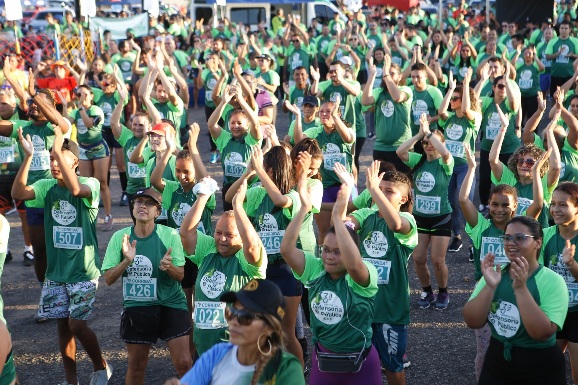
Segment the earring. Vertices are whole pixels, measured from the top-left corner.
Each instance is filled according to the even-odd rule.
[[[267,353],[263,352],[262,347],[261,349],[260,338],[265,334],[261,334],[258,338],[257,345],[259,352],[264,356],[270,356],[272,352],[272,345],[270,340],[268,336],[266,337],[269,345],[269,350]]]

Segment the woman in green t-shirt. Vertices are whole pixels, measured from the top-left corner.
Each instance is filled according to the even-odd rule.
[[[454,165],[454,159],[446,145],[443,133],[438,130],[430,131],[427,116],[424,112],[420,118],[420,132],[401,145],[397,150],[397,154],[402,161],[412,169],[414,185],[415,201],[413,212],[418,228],[419,242],[413,254],[416,272],[422,286],[423,291],[417,304],[421,308],[426,309],[433,305],[438,310],[445,310],[450,302],[447,290],[448,278],[448,269],[445,262],[447,250],[451,234],[451,214],[452,210],[448,197],[448,187]],[[437,297],[433,293],[431,286],[430,273],[427,263],[428,249],[431,243],[431,249],[430,253],[439,289]],[[421,139],[425,155],[409,151]]]
[[[486,255],[481,267],[483,276],[463,310],[464,321],[471,328],[482,328],[486,322],[491,326],[492,335],[478,384],[482,385],[507,384],[566,384],[565,360],[561,350],[556,344],[556,332],[563,326],[568,308],[568,290],[562,277],[539,263],[538,259],[543,239],[542,226],[535,220],[521,215],[510,220],[502,237],[508,264],[494,266],[495,255],[491,252]],[[563,254],[571,251],[565,248]]]
[[[307,179],[304,172],[299,179],[297,188],[301,202],[300,209],[287,228],[285,235],[281,244],[281,253],[296,277],[309,287],[310,298],[312,342],[315,347],[309,384],[316,385],[337,383],[346,385],[361,384],[382,384],[381,367],[376,349],[371,345],[372,331],[371,325],[374,309],[374,298],[377,292],[377,270],[372,264],[363,260],[360,254],[357,235],[354,229],[346,226],[344,220],[351,188],[343,184],[337,195],[332,215],[334,227],[330,228],[323,242],[323,250],[320,259],[311,254],[304,252],[296,247],[297,238],[305,215],[311,210],[311,203],[306,184]],[[348,353],[352,358],[337,365],[325,357],[334,353]]]

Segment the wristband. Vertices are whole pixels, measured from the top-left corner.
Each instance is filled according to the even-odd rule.
[[[433,132],[430,132],[429,135],[426,136],[426,139],[430,139],[433,134]]]

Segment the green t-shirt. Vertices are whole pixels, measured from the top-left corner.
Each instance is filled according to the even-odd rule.
[[[319,171],[321,173],[323,186],[325,188],[342,184],[334,171],[333,172],[335,163],[340,163],[345,166],[348,172],[351,172],[352,166],[352,150],[355,140],[352,143],[345,143],[336,129],[327,134],[322,125],[311,128],[304,132],[304,135],[312,139],[316,139],[323,153],[323,161]],[[352,128],[348,128],[351,133],[355,139],[355,133]]]
[[[556,58],[552,60],[551,70],[552,76],[556,77],[567,78],[571,77],[574,73],[573,64],[573,59],[568,56],[568,54],[578,54],[578,40],[574,37],[570,37],[564,40],[559,37],[553,37],[548,44],[545,53],[548,55],[556,53],[562,48],[562,54]]]
[[[372,95],[374,99],[375,132],[376,136],[375,150],[382,151],[396,151],[399,146],[411,138],[412,130],[410,126],[410,113],[412,102],[412,92],[409,87],[403,86],[399,90],[405,93],[408,97],[406,101],[402,103],[395,102],[389,93],[386,88],[379,87],[373,90]]]
[[[561,157],[561,164],[560,181],[568,181],[578,183],[578,151],[569,144],[567,139],[565,139],[563,147],[560,153]]]
[[[443,100],[443,95],[439,89],[431,85],[427,85],[425,91],[417,91],[414,86],[410,87],[413,93],[413,99],[411,107],[413,124],[412,125],[412,136],[416,135],[420,127],[420,118],[423,112],[429,117],[438,116],[438,109]],[[437,123],[432,123],[429,129],[437,129]]]
[[[312,254],[304,252],[305,264],[303,274],[299,277],[294,271],[294,276],[305,284],[309,289],[309,303],[311,311],[310,325],[313,336],[312,341],[313,345],[318,343],[333,352],[342,353],[358,352],[371,346],[372,330],[371,325],[375,307],[375,296],[378,291],[378,276],[377,271],[371,263],[363,261],[369,272],[370,281],[368,286],[364,287],[358,284],[347,274],[336,280],[332,280],[329,274],[325,271],[322,259],[316,257]]]
[[[383,323],[391,325],[408,325],[410,321],[410,299],[409,280],[407,267],[409,258],[418,242],[417,226],[414,218],[410,213],[400,212],[400,216],[410,221],[411,229],[408,234],[400,234],[391,230],[377,209],[366,208],[355,211],[349,214],[359,222],[360,227],[357,231],[359,235],[361,256],[367,261],[374,265],[378,274],[378,292],[375,298],[376,304],[373,323]]]
[[[546,53],[547,43],[543,42],[542,42],[538,44],[536,49],[537,53],[538,56],[544,65],[545,67],[545,73],[551,73],[552,60],[550,60],[546,59]]]
[[[325,62],[325,57],[323,57],[323,54],[328,55],[326,54],[327,48],[332,39],[332,36],[328,35],[328,36],[319,35],[315,40],[315,42],[318,54],[317,56],[318,62]]]
[[[540,84],[540,74],[544,73],[544,71],[540,72],[536,63],[532,63],[530,66],[525,64],[516,66],[516,80],[519,86],[522,97],[535,97],[541,91]]]
[[[366,138],[367,134],[367,129],[365,117],[365,113],[372,107],[368,106],[363,106],[361,102],[362,95],[361,92],[354,100],[355,125],[355,133],[356,138]]]
[[[143,151],[142,155],[143,159],[143,163],[145,166],[145,179],[146,186],[150,186],[150,177],[153,171],[156,166],[157,158],[157,154],[148,147],[146,147]],[[176,156],[172,155],[169,159],[168,163],[163,172],[162,177],[166,180],[177,181],[175,169],[176,161]]]
[[[112,113],[115,108],[117,104],[121,102],[120,97],[120,93],[117,91],[110,95],[107,95],[98,88],[92,88],[94,96],[94,104],[102,109],[104,114],[103,127],[108,128],[112,127],[110,121]],[[121,110],[120,123],[125,123],[124,115],[124,111]],[[129,100],[127,96],[127,99],[123,101],[123,106],[127,104]]]
[[[97,143],[103,140],[102,135],[102,131],[104,120],[104,113],[102,109],[95,105],[91,105],[89,109],[85,113],[93,120],[93,126],[89,128],[86,127],[78,109],[72,111],[69,116],[76,125],[77,129],[77,137],[79,144],[83,144],[88,145]]]
[[[323,186],[321,181],[317,179],[312,179],[310,177],[307,181],[307,189],[310,195],[312,202],[312,208],[310,212],[306,214],[301,227],[297,244],[297,247],[305,252],[314,254],[317,250],[317,238],[316,238],[313,226],[313,214],[316,214],[320,212],[323,193]]]
[[[47,121],[40,125],[35,125],[32,121],[17,120],[12,121],[13,127],[11,138],[18,139],[18,129],[22,128],[23,137],[30,135],[34,148],[34,152],[28,176],[27,184],[30,185],[39,180],[46,179],[52,179],[50,168],[50,154],[49,149],[51,149],[54,141],[54,132],[52,124]],[[18,146],[20,158],[24,159],[24,154],[20,145]]]
[[[454,159],[456,166],[463,165],[467,165],[467,161],[465,157],[465,145],[468,144],[471,149],[475,149],[475,142],[478,135],[482,117],[481,114],[476,114],[476,116],[473,120],[469,120],[465,115],[460,118],[453,112],[447,112],[448,117],[445,121],[441,117],[438,121],[439,127],[443,128],[444,136],[446,140],[445,144]]]
[[[262,140],[257,140],[248,132],[242,137],[237,139],[233,138],[232,134],[222,128],[219,138],[213,140],[220,152],[221,152],[222,166],[224,174],[224,186],[229,186],[242,176],[246,169],[247,163],[250,159],[251,151],[254,146],[261,146]]]
[[[520,315],[509,272],[508,265],[502,272],[501,280],[495,291],[488,318],[488,323],[491,329],[492,337],[502,342],[508,342],[515,346],[533,348],[544,348],[553,346],[556,342],[555,333],[545,341],[536,341],[529,336]],[[540,265],[538,269],[528,278],[526,285],[536,303],[549,319],[561,329],[563,326],[568,308],[568,295],[566,285],[563,278],[549,269]],[[474,299],[486,285],[485,279],[481,278],[469,300]]]
[[[184,115],[186,121],[186,115],[185,117],[186,110],[183,102],[181,98],[177,96],[177,104],[175,105],[168,101],[165,103],[161,103],[155,99],[152,99],[153,104],[160,114],[162,119],[169,119],[174,125],[177,131],[177,138],[179,138],[178,131],[181,126],[181,121]]]
[[[303,117],[303,100],[305,96],[305,91],[309,91],[309,85],[306,85],[304,89],[299,89],[294,85],[290,87],[289,92],[289,103],[294,104],[301,109],[301,114]],[[291,121],[292,122],[294,121],[295,115],[292,113],[290,113]]]
[[[179,281],[171,278],[167,272],[159,269],[160,262],[170,247],[171,249],[172,264],[177,267],[184,266],[185,262],[183,249],[180,237],[176,230],[162,225],[157,224],[151,234],[145,238],[138,238],[134,232],[134,225],[115,232],[109,242],[105,255],[102,268],[103,272],[116,266],[124,260],[122,249],[124,235],[129,235],[129,242],[136,241],[136,255],[133,262],[122,274],[122,281],[123,303],[125,307],[160,305],[176,309],[187,310],[186,298]]]
[[[517,180],[515,175],[506,165],[502,163],[502,177],[498,181],[493,172],[491,174],[492,183],[496,184],[506,184],[516,188],[518,197],[516,215],[523,215],[523,214],[533,202],[533,184],[531,183],[523,185]],[[547,177],[547,173],[541,180],[544,197],[544,206],[538,218],[538,220],[543,227],[547,227],[549,215],[548,210],[548,205],[552,197],[552,193],[558,184],[557,180],[552,186],[548,186]]]
[[[280,245],[285,233],[286,228],[293,217],[300,209],[300,201],[299,194],[294,190],[290,190],[285,196],[292,200],[292,205],[287,208],[282,208],[275,206],[264,187],[258,186],[250,188],[247,192],[244,207],[246,213],[259,236],[265,249],[270,264],[282,259],[280,251]]]
[[[205,105],[210,108],[216,108],[216,106],[212,99],[212,95],[215,90],[215,86],[217,85],[218,80],[209,69],[204,69],[201,74],[202,79],[203,81],[203,85],[205,89]],[[216,72],[220,75],[220,69]]]
[[[118,65],[122,74],[124,82],[131,85],[132,81],[132,69],[133,63],[136,59],[136,54],[133,52],[128,52],[125,57],[121,55],[123,54],[118,53],[112,56],[111,60]]]
[[[566,240],[560,235],[558,226],[556,225],[544,229],[543,247],[542,247],[540,256],[545,266],[561,276],[565,281],[568,293],[569,301],[569,312],[574,312],[578,311],[578,283],[571,273],[566,265],[563,261],[562,252],[565,247]],[[578,237],[574,237],[571,241],[571,244],[576,245],[578,244]],[[575,254],[574,259],[576,260],[577,256]]]
[[[264,73],[258,71],[255,75],[256,78],[263,78],[266,84],[273,85],[280,86],[280,78],[276,71],[270,70]]]
[[[493,98],[489,97],[482,97],[482,117],[481,128],[482,132],[481,149],[489,152],[493,143],[496,138],[501,127],[500,117],[495,104]],[[510,106],[507,98],[500,104],[500,108],[505,115],[510,119],[510,123],[507,128],[500,154],[512,154],[520,145],[520,139],[516,134],[514,125],[511,118],[513,117],[514,113],[510,110]]]
[[[319,118],[315,117],[311,122],[307,123],[302,120],[302,132],[304,132],[313,127],[319,126],[321,124]],[[290,124],[289,129],[287,134],[290,138],[290,143],[295,146],[294,135],[294,131],[295,123],[294,119]]]
[[[194,256],[188,256],[199,268],[198,275],[195,283],[194,334],[194,340],[199,355],[226,338],[227,323],[224,317],[226,304],[219,301],[222,294],[229,291],[238,291],[253,278],[265,278],[267,265],[265,250],[261,249],[260,266],[253,265],[246,261],[242,248],[234,256],[224,257],[218,254],[214,238],[197,231],[198,238]]]
[[[101,262],[98,253],[98,243],[96,235],[96,224],[100,194],[100,185],[97,179],[80,176],[79,183],[88,186],[91,191],[91,197],[87,198],[74,197],[66,187],[59,186],[57,180],[52,178],[37,181],[31,186],[35,194],[35,199],[27,201],[27,206],[33,208],[44,208],[44,221],[47,261],[46,278],[56,282],[69,283],[85,282],[99,277]]]
[[[162,206],[167,212],[168,221],[167,225],[172,228],[179,229],[185,216],[197,200],[197,196],[191,191],[185,192],[180,183],[176,181],[164,180],[165,186],[162,195]],[[205,234],[211,235],[213,232],[211,217],[216,205],[215,195],[212,194],[205,206],[199,223],[197,229]]]
[[[129,161],[131,155],[140,142],[142,138],[136,138],[133,133],[133,132],[123,125],[121,129],[121,134],[117,141],[123,148],[125,162],[127,173],[127,183],[126,192],[133,195],[138,189],[147,187],[147,175],[145,167],[145,163],[136,164]],[[149,145],[147,142],[145,149],[150,149]]]
[[[334,102],[340,97],[340,105],[341,119],[354,126],[355,124],[355,117],[354,104],[356,96],[348,92],[343,85],[334,85],[331,80],[320,82],[318,87],[322,94],[322,99],[327,102],[328,101]],[[344,80],[351,85],[357,85],[359,88],[359,82]]]
[[[414,173],[414,195],[415,203],[413,209],[413,214],[426,217],[438,216],[451,213],[452,209],[449,202],[448,195],[448,187],[451,176],[453,174],[454,162],[453,157],[450,164],[445,164],[441,157],[431,161],[425,161]],[[412,168],[418,164],[424,155],[417,153],[409,152],[409,160],[405,163]]]
[[[296,68],[302,66],[306,68],[308,73],[310,66],[313,62],[313,55],[308,51],[302,48],[297,50],[293,49],[291,52],[287,52],[287,60],[286,67],[291,79],[292,78],[293,72]]]
[[[0,225],[1,229],[0,234],[0,288],[1,286],[1,279],[4,267],[6,260],[6,256],[8,249],[8,245],[10,230],[10,226],[8,220],[4,216],[0,216]],[[0,291],[0,321],[7,325],[3,312],[4,308],[4,304],[2,296]]]
[[[477,226],[473,227],[466,223],[465,231],[468,235],[471,238],[474,250],[474,259],[475,277],[476,281],[482,278],[481,263],[485,257],[485,255],[491,252],[495,255],[495,264],[500,264],[503,266],[509,262],[504,251],[503,241],[499,237],[504,234],[504,231],[495,227],[491,219],[485,218],[482,214],[478,212],[478,221]]]

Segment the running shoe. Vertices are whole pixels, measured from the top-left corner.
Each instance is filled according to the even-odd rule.
[[[474,262],[474,250],[473,246],[470,246],[469,251],[469,262]]]
[[[5,257],[5,262],[9,262],[13,260],[13,258],[10,250],[7,250],[6,259]]]
[[[437,298],[435,302],[435,309],[438,310],[444,310],[448,307],[449,303],[449,297],[448,293],[438,293]]]
[[[111,365],[107,362],[106,363],[106,367],[105,369],[93,372],[90,377],[90,385],[107,385],[108,381],[111,377],[113,373],[113,369]]]
[[[102,224],[101,230],[104,231],[112,231],[113,219],[111,215],[107,215],[104,219],[103,226]]]
[[[422,292],[420,296],[420,300],[417,303],[420,308],[425,309],[429,308],[435,301],[436,303],[436,299],[433,293],[429,292]]]
[[[210,163],[213,164],[217,163],[219,157],[219,153],[217,152],[212,152],[211,155],[210,159]]]
[[[123,192],[121,196],[121,198],[119,202],[119,206],[128,206],[128,198],[126,192]]]
[[[462,241],[460,238],[456,237],[455,236],[449,246],[448,251],[451,252],[458,252],[462,247]]]
[[[371,132],[370,132],[368,133],[367,134],[367,140],[374,140],[375,138],[375,133]]]
[[[38,324],[40,324],[48,322],[50,319],[40,315],[36,314],[34,317],[34,322]]]
[[[34,264],[34,254],[30,251],[25,251],[23,254],[23,264],[26,266],[33,266]]]
[[[411,362],[408,357],[407,353],[406,352],[403,356],[403,368],[406,369],[410,366],[411,366]]]

